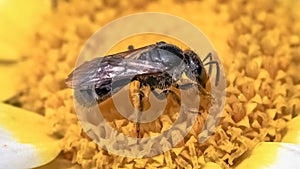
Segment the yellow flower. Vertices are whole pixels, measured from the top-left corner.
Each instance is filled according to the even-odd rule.
[[[59,146],[59,140],[51,136],[48,131],[51,126],[44,117],[35,113],[24,110],[25,109],[16,108],[12,106],[1,103],[0,104],[0,166],[7,169],[30,168],[38,167],[47,163],[51,161],[59,154],[61,150]]]

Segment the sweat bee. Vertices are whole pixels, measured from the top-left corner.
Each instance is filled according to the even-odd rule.
[[[134,81],[140,81],[140,87],[148,86],[155,97],[161,100],[170,95],[180,102],[179,96],[173,91],[169,89],[171,86],[179,89],[186,90],[192,87],[196,87],[203,95],[209,95],[209,93],[206,89],[206,84],[212,71],[212,65],[216,64],[216,78],[215,85],[217,85],[220,77],[220,69],[217,61],[212,60],[212,54],[210,53],[201,61],[200,57],[192,50],[182,50],[177,46],[162,41],[157,43],[135,49],[131,46],[129,46],[127,51],[93,59],[84,63],[78,67],[70,74],[66,80],[66,83],[68,87],[75,89],[75,97],[80,104],[85,106],[89,106],[96,103],[100,103],[111,97],[125,86]],[[191,82],[183,84],[178,83],[182,78],[183,74],[185,74]],[[209,66],[208,72],[206,71],[205,66]],[[157,90],[163,91],[159,93]]]
[[[212,61],[212,54],[210,53],[201,61],[200,57],[192,50],[182,50],[175,45],[162,42],[158,42],[158,43],[136,49],[130,46],[128,51],[93,59],[93,60],[86,62],[78,67],[70,74],[66,80],[66,83],[68,87],[82,91],[89,91],[88,93],[92,95],[97,102],[103,102],[117,92],[123,87],[133,81],[138,80],[142,85],[149,86],[153,94],[159,99],[164,99],[166,94],[175,94],[169,90],[165,90],[172,86],[179,89],[188,89],[192,86],[196,86],[202,94],[207,95],[209,93],[205,90],[207,82],[212,71],[212,64],[216,64],[216,81],[215,85],[218,85],[220,73],[218,61]],[[177,83],[182,77],[183,73],[185,73],[189,79],[195,82],[181,85]],[[208,74],[203,66],[209,66],[209,72]],[[160,89],[165,91],[157,93],[155,89]]]

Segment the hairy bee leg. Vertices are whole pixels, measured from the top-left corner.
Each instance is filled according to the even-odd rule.
[[[219,63],[216,61],[211,61],[206,63],[205,62],[205,66],[210,65],[211,66],[213,64],[217,65],[216,66],[216,77],[215,86],[217,86],[220,78],[220,70]]]
[[[140,130],[140,125],[139,121],[142,119],[140,119],[141,117],[141,113],[143,109],[143,99],[144,95],[143,91],[139,90],[145,85],[142,83],[140,83],[139,89],[138,93],[139,91],[139,104],[137,116],[137,123],[136,128],[137,136],[138,140],[139,138],[143,138],[142,137]],[[138,142],[139,144],[139,139]]]
[[[212,54],[211,53],[207,53],[209,54],[204,58],[202,62],[205,63],[205,62],[208,58],[210,63],[212,60]],[[209,75],[211,75],[212,71],[212,67],[213,66],[209,65]]]
[[[167,95],[171,95],[174,99],[176,102],[176,103],[180,104],[180,98],[176,93],[171,90],[165,90],[160,93],[159,93],[154,89],[151,90],[151,91],[157,99],[162,100],[167,98]]]

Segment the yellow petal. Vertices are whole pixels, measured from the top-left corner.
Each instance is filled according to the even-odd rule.
[[[285,136],[283,137],[282,142],[292,143],[300,145],[300,116],[298,116],[296,117],[289,122],[288,121],[287,128],[287,132]]]
[[[57,169],[68,168],[72,167],[73,163],[72,165],[71,161],[67,160],[60,156],[60,157],[57,158],[50,163],[44,166],[42,166],[34,169],[52,169],[56,168]],[[75,168],[74,165],[73,167]]]
[[[16,94],[17,94],[17,84],[18,80],[16,78],[18,77],[17,70],[17,64],[13,64],[11,63],[9,64],[5,64],[7,65],[0,64],[0,77],[1,81],[0,96],[0,101],[3,101],[12,97]]]
[[[300,165],[300,147],[297,145],[285,143],[266,142],[262,142],[257,145],[252,152],[251,155],[235,168],[238,169],[271,169],[292,168],[298,168]]]
[[[25,1],[13,0],[0,0],[0,16],[1,20],[0,22],[1,26],[0,33],[0,49],[1,53],[0,56],[0,60],[18,60],[21,55],[20,54],[21,49],[24,48],[26,43],[24,43],[33,31],[35,27],[38,22],[42,17],[42,16],[50,11],[50,6],[51,0],[29,0]]]
[[[52,127],[47,123],[46,118],[35,113],[31,112],[8,105],[0,103],[0,155],[0,166],[9,166],[9,168],[31,168],[39,166],[49,162],[57,156],[61,150],[59,146],[59,141],[47,134],[48,129]]]

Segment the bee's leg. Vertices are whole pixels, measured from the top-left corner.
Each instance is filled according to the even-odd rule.
[[[134,46],[133,45],[129,45],[128,47],[128,51],[130,51],[134,50]]]
[[[198,88],[202,95],[203,94],[205,96],[210,96],[210,93],[200,85],[198,85],[194,83],[189,83],[181,85],[176,84],[173,86],[179,89],[187,90],[193,87],[194,87]]]
[[[208,58],[210,63],[212,60],[212,55],[210,52],[203,60],[202,62],[206,64],[205,65],[207,64],[205,63]],[[209,75],[211,75],[212,71],[212,67],[213,66],[209,65]]]
[[[209,98],[210,94],[206,89],[201,86],[203,85],[197,85],[199,90],[200,90],[200,91],[204,96],[208,96]]]
[[[176,93],[171,90],[165,90],[160,93],[158,93],[155,89],[151,89],[151,91],[157,99],[161,100],[166,99],[168,95],[171,95],[173,97],[176,102],[176,103],[180,104],[180,98]]]
[[[205,63],[204,67],[205,66],[209,65],[211,69],[211,65],[214,64],[216,65],[216,77],[215,86],[217,86],[220,78],[220,70],[219,63],[216,61],[212,61]]]
[[[206,99],[210,100],[212,99],[212,95],[204,88],[203,87],[202,85],[199,85],[195,83],[188,83],[180,85],[178,84],[174,84],[173,86],[179,89],[186,90],[187,90],[188,97],[189,96],[189,89],[193,88],[196,90],[191,90],[190,92],[194,92],[193,93],[192,95],[197,94],[202,94]],[[184,102],[184,100],[182,104],[182,105],[185,110],[189,112],[197,114],[201,114],[201,110],[200,112],[199,107],[193,107],[196,105],[194,105],[191,107],[187,107]]]
[[[139,103],[138,108],[137,119],[137,123],[136,127],[137,137],[138,139],[143,137],[142,136],[140,127],[141,113],[142,112],[144,108],[143,102],[144,94],[142,90],[141,92],[141,89],[144,85],[144,83],[140,81],[139,92]],[[138,141],[139,144],[139,140]]]

